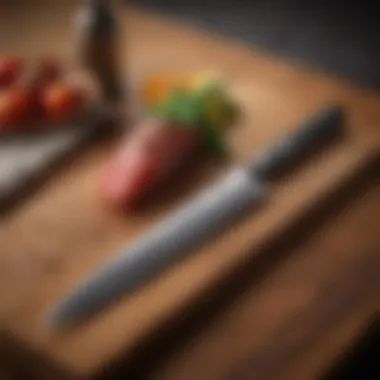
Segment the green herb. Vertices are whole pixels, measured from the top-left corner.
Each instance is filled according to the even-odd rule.
[[[199,98],[193,94],[187,91],[181,90],[173,90],[171,94],[165,99],[151,109],[151,113],[155,116],[163,118],[169,120],[182,123],[187,124],[195,125],[199,123],[201,119],[201,108],[199,102]]]
[[[205,145],[208,150],[215,155],[219,156],[227,154],[227,149],[223,137],[223,133],[224,127],[232,122],[237,112],[237,108],[227,94],[226,90],[221,82],[213,82],[204,86],[201,90],[197,91],[178,89],[173,89],[169,96],[161,102],[157,104],[150,109],[150,113],[157,117],[172,121],[177,123],[179,127],[190,127],[197,128],[203,139]]]
[[[206,123],[202,123],[198,125],[203,138],[204,143],[207,149],[216,156],[225,156],[227,153],[227,148],[224,140],[221,131],[216,128],[211,126]]]

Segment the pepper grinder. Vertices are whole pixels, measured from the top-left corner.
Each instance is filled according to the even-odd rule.
[[[92,75],[100,89],[102,100],[109,106],[118,106],[124,95],[123,80],[121,73],[120,51],[122,34],[120,29],[121,27],[118,21],[118,11],[115,0],[84,0],[77,14],[77,18],[78,40],[79,44],[78,49],[79,60]]]

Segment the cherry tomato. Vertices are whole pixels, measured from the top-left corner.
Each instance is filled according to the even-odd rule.
[[[37,86],[30,86],[25,89],[25,96],[27,100],[27,105],[28,109],[27,114],[29,122],[34,122],[38,120],[42,120],[44,115],[44,109],[42,103],[42,89]]]
[[[0,88],[4,88],[9,86],[15,83],[19,78],[21,74],[22,70],[22,65],[21,61],[17,58],[9,56],[2,56],[0,59]]]
[[[35,77],[35,84],[41,86],[45,86],[51,84],[59,79],[61,72],[60,68],[57,63],[56,64],[53,60],[47,59],[46,59],[41,62],[40,63],[36,70]]]
[[[84,92],[77,88],[72,87],[65,84],[60,83],[51,85],[45,88],[42,93],[42,104],[46,115],[53,121],[61,121],[66,120],[78,113],[84,104]]]
[[[29,109],[28,104],[29,102],[27,94],[24,90],[20,89],[13,89],[3,93],[0,97],[0,130],[5,131],[11,131],[20,128],[23,124],[28,122],[29,113]]]

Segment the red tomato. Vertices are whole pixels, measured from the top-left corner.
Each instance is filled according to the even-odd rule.
[[[84,93],[77,88],[71,87],[65,84],[54,84],[49,86],[42,91],[42,105],[47,116],[54,121],[60,121],[67,120],[78,112],[84,106]]]
[[[27,100],[28,104],[28,119],[31,123],[32,122],[43,119],[44,114],[44,110],[42,104],[42,100],[41,89],[37,86],[30,86],[32,87],[27,87],[25,90],[25,96]]]
[[[24,90],[16,89],[12,89],[1,95],[0,100],[0,130],[4,130],[8,131],[19,128],[22,124],[28,122],[29,113],[28,110],[28,98],[26,93]]]
[[[0,88],[8,87],[14,83],[18,80],[21,74],[22,70],[22,65],[21,61],[17,58],[8,56],[0,57]]]
[[[41,119],[45,112],[44,111],[43,98],[46,87],[51,85],[58,79],[60,75],[60,71],[58,66],[53,61],[49,60],[45,60],[40,63],[38,67],[32,74],[32,76],[28,82],[25,90],[27,93],[29,104],[30,115],[34,120]]]
[[[45,86],[51,84],[59,79],[61,72],[60,68],[57,63],[52,60],[46,59],[39,64],[39,65],[35,74],[35,83],[40,86]]]
[[[198,136],[195,132],[181,128],[177,128],[160,121],[151,121],[137,128],[135,134],[122,142],[114,157],[106,168],[100,184],[102,197],[112,204],[123,207],[131,205],[158,182],[166,178],[176,170],[186,158],[187,159],[197,146],[199,141]]]

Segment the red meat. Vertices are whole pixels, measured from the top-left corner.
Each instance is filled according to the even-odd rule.
[[[193,129],[169,124],[163,121],[155,120],[149,120],[138,127],[133,135],[126,138],[117,150],[115,155],[107,166],[101,180],[101,193],[103,198],[114,205],[123,207],[131,205],[156,184],[166,179],[178,169],[182,164],[186,162],[199,145],[199,136]]]

